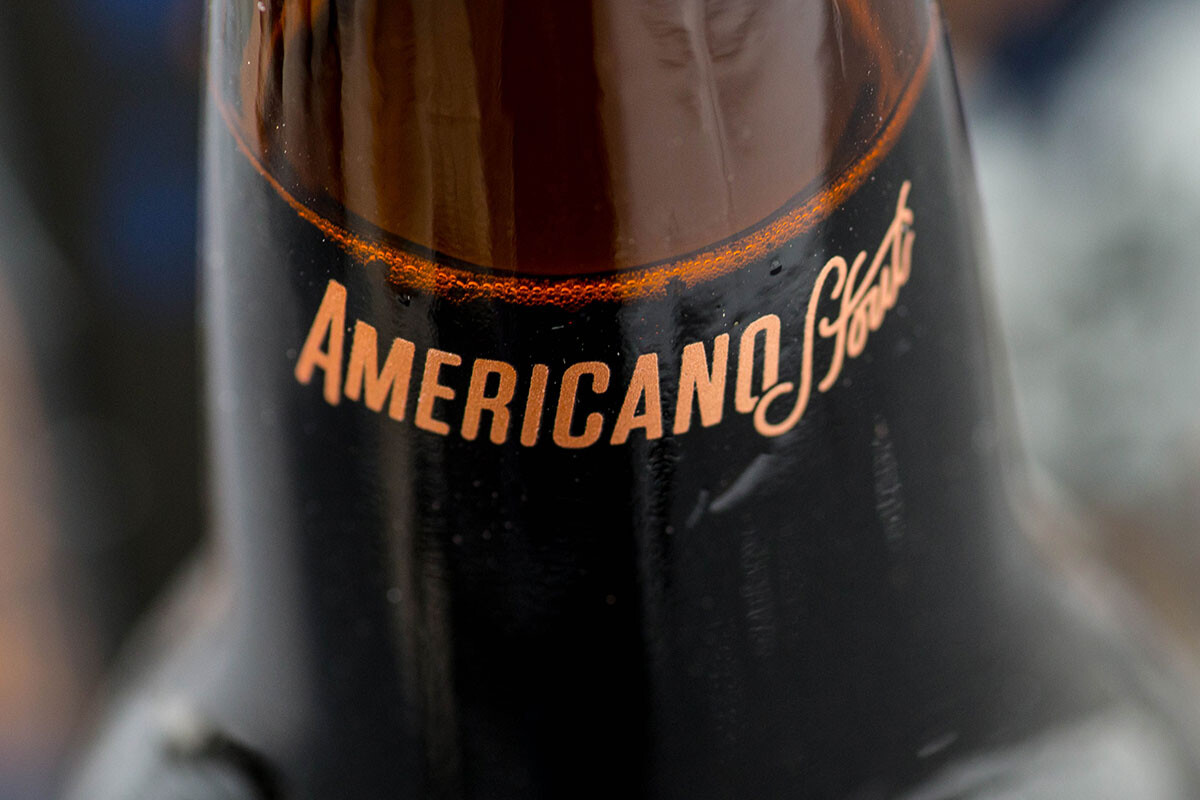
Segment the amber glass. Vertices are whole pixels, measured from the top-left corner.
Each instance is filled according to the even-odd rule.
[[[972,170],[937,8],[910,0],[211,0],[202,254],[212,508],[224,603],[140,680],[81,779],[80,799],[126,800],[169,785],[194,798],[712,798],[1187,798],[1197,796],[1189,723],[1154,693],[1164,686],[1068,602],[1026,539],[1011,488],[1020,484],[988,318]],[[1108,772],[1085,769],[1117,751],[1126,757]]]
[[[518,3],[379,3],[283,2],[230,4],[217,16],[224,59],[215,78],[224,114],[249,155],[296,201],[366,246],[434,251],[466,270],[557,276],[635,270],[679,258],[759,227],[784,207],[815,196],[840,179],[861,181],[905,120],[939,37],[924,2],[568,3],[532,0]]]

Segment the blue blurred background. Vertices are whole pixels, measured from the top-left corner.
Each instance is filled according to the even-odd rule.
[[[89,705],[132,624],[198,539],[201,515],[195,317],[196,160],[201,52],[202,0],[16,0],[0,4],[0,342],[0,464],[0,515],[0,800],[51,797],[62,754],[86,726]]]
[[[64,755],[86,730],[91,706],[134,622],[198,543],[203,526],[201,422],[195,320],[195,232],[202,0],[10,0],[0,8],[0,680],[0,800],[51,798]],[[1200,176],[1196,154],[1200,133],[1194,86],[1200,82],[1200,15],[1193,0],[945,0],[971,119],[995,261],[997,300],[1007,329],[1025,441],[1041,472],[1086,522],[1090,546],[1121,572],[1189,647],[1200,641],[1200,594],[1192,585],[1200,560],[1195,534],[1200,524]]]

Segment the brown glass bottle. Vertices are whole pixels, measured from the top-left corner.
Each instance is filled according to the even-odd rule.
[[[177,696],[207,735],[169,770],[217,764],[240,775],[248,792],[291,798],[780,797],[960,797],[1049,785],[1088,796],[1088,779],[1063,767],[1133,740],[1136,766],[1105,782],[1146,798],[1194,796],[1186,739],[1094,632],[1064,611],[1018,531],[986,322],[971,170],[937,12],[920,0],[383,2],[379,0],[213,0],[209,20],[209,114],[205,131],[204,290],[212,450],[213,518],[231,589],[227,616],[164,662],[141,697]],[[145,700],[114,729],[141,730],[154,704]]]

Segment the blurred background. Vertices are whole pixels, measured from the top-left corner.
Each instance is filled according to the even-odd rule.
[[[195,235],[201,0],[9,0],[0,7],[0,678],[0,800],[52,798],[63,755],[86,727],[90,709],[122,638],[200,540],[203,495],[195,318]],[[1200,14],[1194,0],[945,0],[980,171],[1001,318],[1006,328],[1026,445],[1044,481],[1084,519],[1090,546],[1115,566],[1185,644],[1200,654],[1200,544],[1200,103]]]

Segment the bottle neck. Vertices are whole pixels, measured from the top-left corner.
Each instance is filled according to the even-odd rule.
[[[638,267],[679,257],[755,227],[800,195],[811,195],[849,167],[890,120],[921,64],[934,25],[925,3],[858,0],[750,3],[582,4],[543,0],[478,7],[462,3],[273,3],[256,13],[251,2],[224,3],[226,57],[216,70],[222,98],[252,154],[304,204],[359,236],[415,245],[478,268],[538,275],[590,274]]]
[[[961,732],[963,747],[977,746],[999,726],[1017,736],[1039,724],[1039,708],[1004,709],[996,699],[1030,684],[1067,685],[1024,649],[1046,629],[1009,549],[1017,530],[1004,486],[967,156],[946,55],[937,51],[893,142],[834,205],[732,269],[662,283],[643,293],[602,292],[563,303],[562,286],[612,286],[612,249],[604,273],[557,277],[479,273],[525,281],[528,296],[453,288],[435,271],[424,285],[394,281],[394,266],[304,216],[317,202],[280,178],[281,146],[262,154],[235,114],[232,136],[215,110],[208,130],[206,259],[218,517],[236,557],[242,613],[289,645],[246,645],[266,661],[279,651],[312,668],[304,687],[315,764],[339,764],[308,781],[316,797],[354,795],[346,780],[453,796],[486,786],[511,796],[564,796],[587,774],[608,794],[676,787],[676,797],[787,796],[800,784],[813,796],[847,796],[876,773],[900,787],[934,767],[913,757],[932,727]],[[613,193],[641,149],[666,145],[620,115],[606,117],[604,169],[612,221],[642,215],[618,198],[675,196],[676,184]],[[214,69],[217,105],[236,101],[245,44],[246,35]],[[849,118],[878,132],[850,149],[861,164],[897,114],[874,122],[870,92]],[[375,185],[400,197],[408,187],[428,204],[434,183],[397,184],[384,170]],[[548,253],[555,234],[517,221],[509,232],[520,254],[525,230]],[[782,83],[749,81],[745,104],[765,108]],[[808,45],[824,55],[822,78],[843,73],[829,36]],[[778,220],[831,191],[816,192],[784,207]],[[629,96],[639,82],[601,93],[602,102]],[[410,244],[404,252],[435,261],[434,247]],[[679,162],[679,175],[704,173],[701,160]],[[322,164],[288,146],[286,163]],[[741,50],[715,62],[735,74]],[[851,4],[839,3],[846,42]],[[719,137],[719,128],[698,126],[696,137]],[[405,153],[404,132],[383,127]],[[358,157],[342,140],[339,164]],[[443,255],[436,268],[467,268]],[[494,231],[491,205],[479,224]],[[218,54],[229,44],[215,24]],[[694,31],[730,23],[717,16]]]

